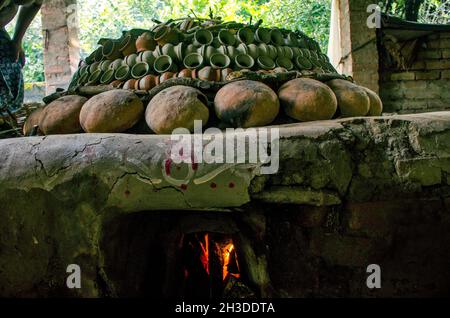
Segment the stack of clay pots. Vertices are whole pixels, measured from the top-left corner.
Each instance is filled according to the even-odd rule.
[[[263,72],[279,72],[297,70],[310,70],[317,73],[337,73],[326,56],[322,53],[316,42],[301,33],[274,28],[266,28],[235,23],[221,23],[210,25],[191,19],[186,19],[175,23],[171,22],[158,25],[151,30],[133,30],[124,34],[119,40],[105,39],[100,41],[100,46],[84,60],[76,75],[76,84],[82,86],[111,85],[119,88],[141,90],[149,90],[168,79],[176,77],[187,77],[210,81],[224,81],[231,72],[245,69]]]

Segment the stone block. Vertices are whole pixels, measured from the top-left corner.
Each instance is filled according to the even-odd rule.
[[[440,79],[441,73],[439,70],[434,70],[436,71],[429,71],[415,72],[415,79],[418,80],[435,80]]]
[[[401,72],[399,73],[392,73],[390,79],[393,81],[412,81],[416,79],[415,77],[415,73],[413,72]]]

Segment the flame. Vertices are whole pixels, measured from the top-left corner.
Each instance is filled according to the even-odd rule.
[[[202,250],[202,252],[200,258],[202,264],[204,268],[208,275],[210,274],[209,267],[209,239],[208,234],[205,234],[204,238],[204,242],[200,241],[200,246]]]
[[[227,280],[225,279],[229,276],[227,275],[232,275],[237,278],[241,275],[237,274],[229,273],[228,268],[228,267],[230,264],[230,262],[231,256],[235,248],[233,243],[229,243],[231,244],[226,245],[224,249],[223,250],[223,280]]]

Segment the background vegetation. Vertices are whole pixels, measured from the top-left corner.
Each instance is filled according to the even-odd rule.
[[[210,7],[216,16],[220,16],[225,20],[233,20],[245,22],[262,19],[265,25],[272,26],[280,26],[294,30],[299,29],[318,41],[325,53],[327,48],[330,16],[331,0],[78,0],[81,54],[85,56],[95,48],[97,42],[100,37],[119,37],[122,30],[133,28],[150,28],[153,24],[150,19],[155,18],[162,21],[168,19],[191,15],[194,9],[196,16],[208,17]],[[441,23],[449,23],[450,0],[381,0],[380,4],[384,11],[405,18],[422,22]],[[39,15],[34,21],[28,32],[24,41],[24,47],[28,61],[24,71],[26,82],[44,81],[43,68],[43,56],[42,52],[43,40]],[[14,26],[13,22],[7,27],[10,32]]]

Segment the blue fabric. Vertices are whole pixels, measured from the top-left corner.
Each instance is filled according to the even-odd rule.
[[[0,29],[0,114],[5,112],[6,108],[7,109],[14,113],[22,107],[24,94],[24,84],[21,64],[14,61],[11,46],[11,40],[8,34],[4,29]]]

